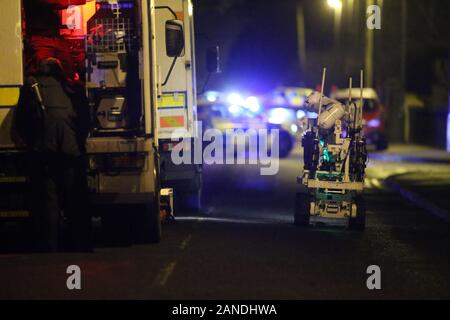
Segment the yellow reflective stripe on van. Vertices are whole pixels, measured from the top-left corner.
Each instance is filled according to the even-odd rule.
[[[178,92],[180,93],[163,93],[161,97],[159,98],[157,104],[159,109],[160,108],[185,108],[186,106],[186,93],[182,92]]]
[[[8,177],[0,177],[0,183],[24,183],[28,181],[29,180],[25,177],[15,177],[12,176]]]
[[[2,107],[11,106],[15,106],[17,105],[19,100],[20,90],[19,88],[14,87],[12,88],[0,88],[0,106]]]
[[[16,210],[18,211],[0,211],[0,218],[26,218],[31,216],[31,212],[26,210],[20,210],[22,211]]]

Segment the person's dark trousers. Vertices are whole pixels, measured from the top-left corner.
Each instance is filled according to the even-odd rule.
[[[89,251],[91,247],[91,217],[87,202],[87,189],[85,163],[84,158],[49,152],[30,153],[30,176],[32,192],[32,209],[36,234],[37,246],[39,251],[49,251],[53,252],[63,248],[59,246],[60,238],[59,231],[61,212],[62,210],[68,222],[67,238],[69,247],[67,249],[78,251]]]

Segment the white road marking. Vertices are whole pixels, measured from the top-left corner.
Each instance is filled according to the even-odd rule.
[[[174,270],[177,263],[177,261],[173,261],[160,270],[155,280],[156,285],[160,286],[161,287],[165,286],[168,280],[172,274]],[[181,243],[179,247],[180,250],[184,250],[189,244],[192,238],[192,234],[189,234]],[[196,222],[193,224],[194,228],[198,228],[198,227],[204,219],[202,218],[198,218]]]
[[[192,238],[192,235],[191,234],[187,236],[182,242],[179,247],[182,250],[186,249],[186,248],[190,242]]]
[[[170,263],[164,268],[160,271],[156,278],[156,284],[160,286],[161,287],[165,286],[169,278],[173,272],[175,267],[177,263],[178,262],[174,261]]]

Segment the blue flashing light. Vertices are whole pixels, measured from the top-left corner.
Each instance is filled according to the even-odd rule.
[[[276,124],[282,124],[289,121],[292,121],[295,116],[294,115],[292,110],[285,108],[275,108],[268,111],[268,119],[269,123]]]
[[[211,91],[206,93],[206,97],[207,101],[212,102],[216,102],[218,98],[218,94],[217,92],[213,92]]]
[[[240,106],[244,105],[244,100],[241,96],[240,94],[236,93],[230,93],[227,98],[227,102],[231,105],[235,105]]]
[[[256,113],[257,113],[261,110],[261,106],[257,97],[251,96],[246,99],[245,107],[246,106],[251,112]]]
[[[242,110],[240,106],[235,104],[233,104],[228,107],[228,111],[232,114],[235,115],[239,114]]]
[[[306,112],[302,110],[298,110],[296,114],[297,118],[297,119],[301,119],[305,117],[306,117]]]

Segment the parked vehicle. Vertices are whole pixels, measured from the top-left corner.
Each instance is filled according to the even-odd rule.
[[[158,145],[158,122],[157,104],[161,83],[157,76],[157,56],[179,57],[190,52],[190,48],[184,49],[185,30],[192,27],[183,28],[177,17],[169,17],[161,29],[155,28],[156,15],[154,1],[135,0],[124,2],[87,1],[84,5],[70,6],[60,12],[63,20],[61,33],[70,44],[74,55],[82,57],[78,72],[80,79],[86,83],[86,92],[89,99],[93,123],[93,127],[87,140],[88,170],[88,181],[91,205],[95,208],[94,213],[106,221],[113,221],[116,226],[127,225],[133,215],[140,215],[136,234],[142,235],[142,240],[157,242],[161,239],[159,154]],[[0,185],[9,192],[2,193],[0,205],[0,216],[11,218],[22,218],[30,215],[24,160],[26,155],[24,145],[15,137],[13,121],[19,98],[20,90],[24,83],[23,35],[26,27],[21,0],[11,0],[3,2],[0,14],[1,42],[9,44],[3,47],[0,62],[0,152]],[[165,34],[172,41],[159,40]],[[123,211],[122,204],[132,209]],[[47,226],[53,230],[57,225]],[[34,12],[27,12],[29,17]]]
[[[388,144],[385,125],[386,111],[379,98],[376,92],[373,88],[363,88],[363,97],[364,101],[363,110],[363,131],[368,146],[372,146],[377,150],[383,150],[388,148]],[[349,92],[348,88],[336,91],[331,94],[331,98],[345,104],[348,100]],[[360,88],[353,88],[351,93],[352,99],[355,103],[359,103],[360,92]]]

